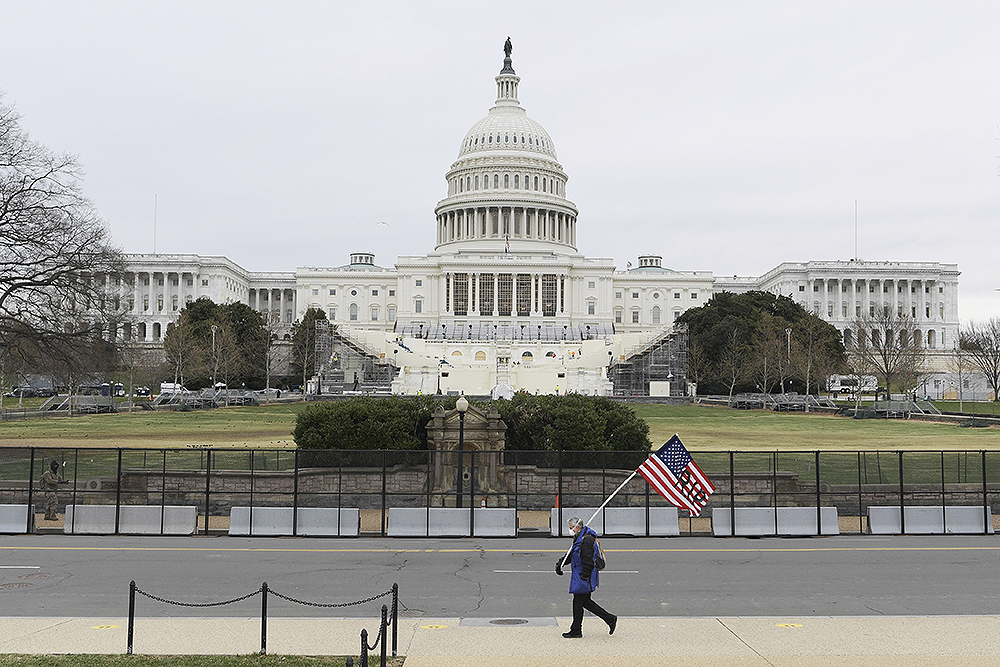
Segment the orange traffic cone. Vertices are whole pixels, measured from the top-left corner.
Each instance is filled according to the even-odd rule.
[[[557,509],[560,507],[559,502],[559,495],[557,494],[555,498],[555,506],[553,506]]]

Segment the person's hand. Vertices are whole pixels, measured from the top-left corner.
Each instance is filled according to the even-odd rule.
[[[555,571],[557,575],[561,576],[563,575],[562,566],[562,560],[561,558],[557,560],[555,567]]]

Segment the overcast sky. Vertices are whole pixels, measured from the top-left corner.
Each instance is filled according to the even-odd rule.
[[[726,275],[760,275],[783,261],[833,260],[934,261],[960,265],[960,315],[964,321],[1000,316],[1000,3],[996,2],[476,2],[181,2],[0,0],[0,86],[33,137],[57,151],[75,154],[86,171],[84,187],[125,252],[152,252],[156,252],[225,255],[251,271],[293,271],[296,267],[345,265],[351,251],[374,251],[378,265],[392,266],[398,255],[424,255],[434,249],[434,205],[447,194],[444,178],[468,129],[492,107],[505,38],[511,36],[521,104],[550,133],[569,181],[566,194],[579,206],[578,249],[589,257],[611,257],[621,269],[640,254],[661,254],[667,267]]]

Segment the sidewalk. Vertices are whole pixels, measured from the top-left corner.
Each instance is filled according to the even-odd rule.
[[[901,617],[707,618],[621,618],[614,637],[598,619],[587,616],[582,639],[567,640],[560,636],[569,626],[569,618],[532,618],[516,625],[491,623],[491,619],[399,619],[398,654],[406,657],[405,667],[510,667],[579,667],[587,665],[634,667],[681,665],[689,667],[846,667],[862,666],[897,667],[963,667],[1000,665],[1000,616]],[[246,654],[260,651],[260,620],[251,618],[138,618],[134,630],[134,652],[145,654]],[[0,618],[0,653],[125,653],[127,642],[127,619],[118,617],[82,619],[52,618]],[[359,653],[361,629],[377,633],[378,619],[306,619],[270,618],[267,629],[267,649],[270,654],[343,655]]]

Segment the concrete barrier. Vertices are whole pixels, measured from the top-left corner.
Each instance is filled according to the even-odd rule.
[[[358,536],[360,527],[360,508],[299,508],[293,512],[292,507],[231,507],[229,535],[279,536],[293,536],[293,515],[296,526],[295,534],[301,536]]]
[[[30,507],[26,504],[0,504],[0,534],[22,534],[28,532],[34,532],[34,504]]]
[[[984,534],[984,527],[987,534],[994,534],[991,509],[980,506],[909,506],[904,508],[905,530],[906,534]],[[874,534],[902,534],[904,527],[900,519],[900,506],[869,506],[868,511],[868,532]]]
[[[121,505],[118,514],[118,534],[190,535],[196,533],[198,511],[196,506]],[[67,505],[64,522],[64,534],[114,534],[116,510],[115,505]]]
[[[646,507],[607,507],[590,522],[589,527],[599,535],[617,535],[646,536]],[[678,510],[674,507],[657,506],[649,508],[649,536],[666,536],[679,535]],[[594,508],[562,508],[562,524],[559,524],[559,508],[552,508],[550,516],[550,531],[552,535],[570,536],[567,521],[576,515],[586,523],[598,508]]]
[[[466,537],[470,535],[470,509],[463,508],[389,508],[388,513],[387,535],[391,537]],[[518,528],[516,508],[474,508],[475,527],[474,536],[481,537],[516,537]]]
[[[817,529],[817,507],[740,507],[735,509],[735,533],[732,529],[733,510],[729,508],[713,508],[712,513],[712,528],[714,536],[794,536],[839,535],[839,523],[837,507],[820,507],[820,530]]]

